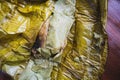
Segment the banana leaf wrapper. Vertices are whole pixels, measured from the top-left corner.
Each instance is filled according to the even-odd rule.
[[[65,0],[58,0],[55,4],[54,6],[55,8],[53,12],[52,19],[50,19],[50,25],[51,26],[50,29],[52,32],[52,28],[57,30],[54,26],[56,25],[61,25],[66,26],[64,25],[68,23],[69,28],[65,30],[63,30],[63,36],[59,38],[62,42],[62,44],[64,39],[64,46],[62,46],[63,50],[59,52],[60,48],[59,42],[56,36],[53,35],[56,33],[53,33],[49,31],[47,36],[48,36],[45,44],[43,45],[46,47],[53,48],[51,54],[48,49],[47,51],[43,46],[38,49],[39,54],[43,57],[45,57],[45,59],[41,58],[37,59],[31,59],[27,64],[25,63],[21,65],[19,62],[19,67],[14,66],[16,63],[16,61],[13,61],[12,66],[9,64],[4,64],[3,69],[10,74],[12,74],[15,78],[15,80],[17,80],[18,78],[18,73],[21,74],[19,77],[19,80],[99,80],[104,70],[104,66],[106,61],[107,53],[107,38],[105,30],[104,31],[106,21],[107,5],[107,1],[103,0],[69,0],[63,1]],[[18,8],[18,11],[24,13],[22,14],[27,14],[32,11],[37,11],[34,9],[39,9],[37,8],[30,8],[29,5],[24,8]],[[15,34],[19,35],[19,33],[18,33],[14,31],[6,31],[5,29],[1,29],[1,35],[2,35],[1,39],[6,39],[4,30],[11,35],[15,32]],[[70,12],[73,12],[72,17],[74,14],[74,18],[73,16],[71,22],[68,18],[68,22],[64,23],[67,19],[64,15],[67,15],[71,19]],[[52,56],[57,52],[58,55],[54,57]],[[74,13],[74,8],[69,8],[71,7],[75,7],[76,11]],[[26,37],[32,37],[30,36],[34,34],[32,33]],[[62,29],[59,28],[61,27],[58,26],[58,31]],[[22,36],[26,39],[24,35],[24,33],[23,32]],[[20,33],[19,37],[22,38]],[[70,4],[70,6],[67,5],[67,7],[66,4]],[[7,37],[8,40],[11,37]],[[22,61],[19,58],[18,61]],[[65,35],[66,38],[62,37]],[[65,13],[67,12],[66,10],[70,13]],[[54,17],[56,16],[61,16],[59,17]],[[72,29],[69,31],[70,27]],[[56,45],[57,41],[59,43]],[[16,76],[16,71],[18,71]],[[23,73],[21,70],[23,70],[24,69]],[[42,5],[42,7],[46,7],[44,6]],[[34,18],[32,19],[36,19],[38,18]],[[52,24],[51,24],[53,21],[54,23]],[[57,24],[53,24],[55,23],[59,23]],[[58,36],[59,34],[55,34]],[[65,42],[66,40],[67,38],[67,42]],[[26,48],[25,46],[25,50],[27,50]],[[32,15],[36,16],[35,14]],[[47,19],[48,17],[44,18]],[[38,33],[37,31],[36,36]],[[1,42],[4,44],[6,43]],[[40,16],[43,17],[43,16],[44,15]],[[61,22],[61,23],[58,22],[62,21]],[[35,37],[34,39],[37,37],[33,36]],[[18,37],[15,38],[18,39]],[[27,39],[30,40],[30,38]],[[29,50],[28,53],[30,53]],[[15,4],[17,3],[16,1]],[[71,11],[68,10],[73,10]],[[30,17],[29,15],[28,18]],[[61,21],[56,21],[59,20]],[[32,29],[27,29],[30,30]],[[66,31],[67,33],[65,34]],[[16,43],[11,43],[14,44]],[[29,47],[30,49],[30,44]],[[17,50],[20,51],[22,50]],[[7,52],[2,52],[5,53]],[[29,58],[24,58],[27,59]],[[26,69],[25,67],[26,64]],[[7,70],[10,69],[12,70]]]
[[[44,3],[36,4],[27,3],[23,0],[22,1],[16,0],[15,1],[9,0],[0,0],[0,67],[1,67],[10,74],[15,77],[25,68],[26,62],[30,57],[30,55],[31,49],[35,41],[39,31],[41,27],[45,20],[46,21],[48,17],[49,18],[52,12],[53,8],[53,1],[50,0]]]
[[[75,19],[75,23],[72,28],[71,31],[68,36],[67,45],[63,51],[62,58],[61,62],[58,67],[54,67],[52,73],[51,78],[52,76],[51,80],[100,80],[100,78],[104,70],[104,66],[106,62],[108,48],[107,50],[107,37],[106,33],[104,29],[106,24],[107,4],[107,0],[76,0],[76,6]]]
[[[50,19],[48,19],[42,27],[39,33],[39,37],[40,45],[37,50],[38,50],[38,53],[33,53],[37,59],[36,58],[32,59],[28,62],[28,64],[26,68],[20,76],[19,80],[51,80],[51,73],[53,69],[54,66],[58,66],[59,63],[61,63],[61,58],[62,52],[66,44],[67,37],[70,30],[75,20],[74,16],[75,10],[75,5],[76,1],[74,0],[68,0],[70,1],[63,0],[59,0],[55,2],[54,8],[53,15],[51,15]]]

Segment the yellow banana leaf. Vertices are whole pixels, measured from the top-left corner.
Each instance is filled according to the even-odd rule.
[[[0,67],[9,74],[14,77],[15,80],[100,80],[101,75],[104,71],[104,66],[106,62],[107,54],[107,36],[105,31],[107,12],[107,0],[34,0],[1,0],[0,3],[0,60],[1,62]],[[31,57],[31,49],[33,54]],[[33,45],[38,45],[36,46]]]
[[[34,4],[28,3],[22,2],[24,3],[15,2],[15,3],[11,1],[5,0],[1,0],[0,3],[0,37],[0,64],[4,66],[4,64],[9,64],[14,65],[18,64],[18,65],[26,61],[30,58],[30,55],[31,49],[35,41],[39,31],[43,23],[43,22],[47,20],[51,14],[53,9],[53,2],[50,0],[45,3],[39,4]],[[28,9],[27,12],[26,9],[27,9]],[[26,12],[25,14],[25,10]]]
[[[107,6],[106,0],[76,0],[76,8],[75,17],[76,19],[75,24],[71,30],[71,33],[69,33],[73,36],[68,36],[68,42],[66,48],[64,49],[61,62],[58,67],[54,67],[53,69],[52,76],[51,74],[52,79],[50,80],[100,80],[100,78],[104,70],[104,66],[106,61],[107,53],[107,38],[106,33],[104,29],[106,21],[106,17],[107,7],[104,6]]]

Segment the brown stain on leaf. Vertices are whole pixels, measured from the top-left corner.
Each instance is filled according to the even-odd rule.
[[[44,48],[45,47],[45,43],[47,38],[48,31],[50,22],[50,18],[48,18],[42,25],[37,37],[36,41],[35,42],[31,51],[33,57],[34,55],[34,57],[38,55],[35,54],[37,54],[37,50],[35,49],[40,48]]]
[[[40,45],[39,43],[40,47],[43,47],[41,48],[45,47],[45,44],[48,32],[50,21],[48,18],[43,24],[40,31],[38,36],[40,41]]]

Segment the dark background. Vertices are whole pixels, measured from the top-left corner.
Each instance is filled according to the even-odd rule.
[[[103,75],[102,80],[120,80],[120,0],[109,0],[108,3],[108,17],[106,30],[108,35],[108,36],[109,52],[106,65],[105,67],[105,71]]]

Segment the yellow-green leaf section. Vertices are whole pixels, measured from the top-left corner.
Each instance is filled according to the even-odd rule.
[[[107,1],[105,0],[76,0],[76,9],[75,18],[76,16],[75,27],[74,24],[70,34],[74,35],[73,36],[73,37],[68,36],[68,42],[66,47],[63,52],[61,62],[58,67],[54,67],[51,75],[52,79],[50,80],[100,80],[100,78],[104,70],[104,66],[106,61],[107,53],[107,38],[106,33],[104,29],[106,21],[106,17],[107,7],[101,7],[107,5]],[[102,1],[102,5],[101,3]],[[104,11],[106,12],[103,12]]]
[[[19,2],[19,1],[14,3],[14,2],[7,0],[2,1],[4,0],[0,1],[0,60],[4,62],[0,64],[6,63],[6,62],[10,64],[12,63],[15,64],[16,62],[18,63],[22,61],[28,60],[30,56],[30,50],[32,47],[35,41],[37,35],[40,29],[42,24],[51,14],[53,9],[53,5],[54,3],[50,0],[49,0],[45,3],[38,4],[24,3]],[[29,10],[30,6],[32,9]],[[26,11],[27,9],[27,13]]]

